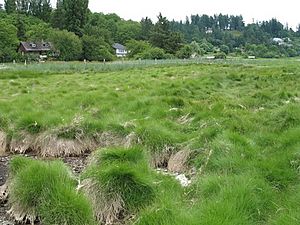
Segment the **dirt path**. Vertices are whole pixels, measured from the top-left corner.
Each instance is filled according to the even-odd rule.
[[[68,165],[69,165],[72,170],[74,174],[80,174],[86,166],[87,162],[87,159],[88,155],[84,155],[80,157],[68,157],[61,159]],[[9,156],[7,157],[0,157],[0,186],[2,186],[6,181],[8,177],[8,170],[9,162],[11,157]],[[9,210],[9,207],[6,201],[2,203],[0,201],[0,225],[14,225],[14,223],[10,221],[6,213],[7,210]],[[33,158],[37,158],[34,156],[27,156]]]

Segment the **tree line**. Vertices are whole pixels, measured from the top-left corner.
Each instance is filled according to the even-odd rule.
[[[170,21],[160,13],[155,23],[148,17],[143,18],[140,22],[125,20],[114,14],[92,13],[88,7],[89,0],[58,0],[54,9],[49,0],[5,0],[4,8],[0,9],[0,60],[7,62],[14,60],[21,60],[25,57],[16,52],[19,41],[51,41],[59,52],[58,59],[67,61],[72,60],[115,60],[114,51],[111,46],[116,42],[123,44],[130,50],[128,57],[135,59],[187,58],[201,56],[207,54],[222,58],[228,55],[237,56],[244,56],[253,55],[257,57],[273,57],[296,56],[300,55],[300,27],[295,31],[275,19],[245,25],[242,15],[228,15],[220,14],[211,16],[207,15],[192,15],[184,21]]]

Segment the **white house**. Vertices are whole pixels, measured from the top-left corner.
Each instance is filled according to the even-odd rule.
[[[127,53],[128,53],[125,46],[122,45],[118,43],[116,43],[113,45],[113,49],[114,48],[116,52],[116,56],[119,57],[126,57]]]
[[[272,41],[277,44],[280,45],[284,45],[284,40],[281,38],[273,38]]]
[[[207,28],[209,29],[206,29],[205,33],[208,34],[212,34],[213,33],[213,29],[211,28]]]

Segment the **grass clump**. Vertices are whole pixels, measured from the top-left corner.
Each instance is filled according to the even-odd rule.
[[[151,181],[151,175],[144,157],[142,150],[138,147],[134,147],[130,149],[114,148],[115,149],[100,150],[95,153],[91,164],[83,174],[83,189],[91,201],[92,203],[95,215],[100,222],[109,224],[120,220],[124,220],[128,216],[139,211],[142,208],[151,203],[155,196]]]
[[[191,188],[191,194],[193,198],[198,199],[197,203],[193,208],[191,213],[194,220],[198,218],[199,222],[195,224],[208,224],[212,225],[231,224],[260,224],[268,219],[267,215],[272,211],[274,207],[272,204],[274,200],[273,190],[263,179],[255,174],[242,174],[244,175],[231,176],[225,175],[222,177],[214,175],[202,177],[194,184],[195,186]]]
[[[10,170],[11,174],[10,195],[10,203],[12,207],[10,211],[18,220],[24,221],[29,220],[32,222],[39,218],[43,224],[48,225],[58,224],[75,225],[87,225],[94,224],[91,207],[85,197],[81,194],[75,193],[76,181],[72,178],[69,169],[60,161],[46,162],[29,159],[22,157],[17,157],[11,160]]]

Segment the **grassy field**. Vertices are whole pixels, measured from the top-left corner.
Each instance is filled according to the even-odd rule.
[[[46,156],[77,155],[94,150],[100,146],[125,145],[131,135],[135,138],[130,144],[143,151],[143,158],[138,151],[126,156],[126,151],[119,156],[113,148],[111,154],[99,153],[98,160],[103,161],[107,160],[111,165],[92,163],[83,174],[81,179],[93,179],[101,184],[99,188],[105,193],[112,191],[121,199],[122,217],[128,224],[149,225],[179,225],[183,224],[200,225],[246,225],[250,224],[289,225],[300,224],[300,61],[296,59],[272,60],[178,61],[122,63],[106,64],[53,63],[23,66],[19,65],[9,65],[0,71],[0,131],[6,135],[6,145],[11,152],[22,152],[31,151]],[[188,159],[181,172],[192,178],[190,187],[183,188],[171,177],[155,173],[153,169],[157,167],[168,167],[169,159],[179,152],[188,152]],[[105,197],[105,202],[92,208],[106,206],[111,202],[109,197]],[[116,186],[129,188],[127,192],[109,186],[115,182]],[[145,164],[145,160],[151,165],[150,170]],[[103,220],[103,213],[97,217]],[[128,178],[133,180],[127,185]],[[143,196],[143,192],[150,196]]]

